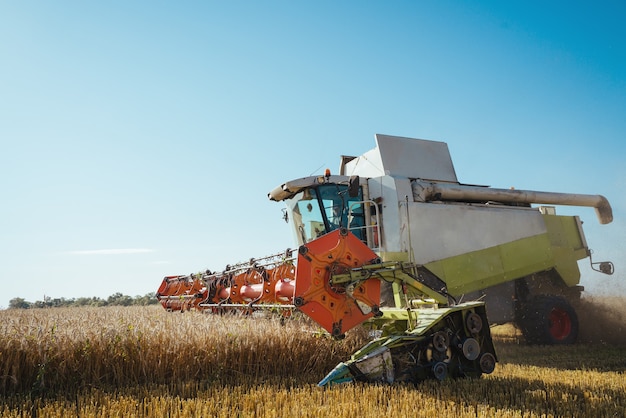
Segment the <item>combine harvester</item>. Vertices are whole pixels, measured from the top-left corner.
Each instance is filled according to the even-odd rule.
[[[377,147],[359,157],[342,156],[338,175],[311,176],[287,182],[268,193],[271,200],[286,202],[285,220],[291,223],[299,249],[230,266],[218,274],[210,271],[186,276],[167,276],[156,293],[163,307],[171,311],[197,309],[217,313],[233,310],[279,309],[286,315],[298,309],[339,339],[349,330],[364,322],[381,334],[320,381],[320,386],[349,381],[415,382],[430,378],[474,376],[493,372],[497,360],[488,325],[513,322],[520,328],[528,342],[543,344],[570,344],[577,340],[578,324],[575,308],[582,292],[578,260],[588,258],[593,269],[612,275],[612,262],[593,263],[578,216],[556,216],[554,205],[593,206],[601,224],[612,222],[612,210],[604,196],[501,189],[459,183],[446,143],[376,134]]]

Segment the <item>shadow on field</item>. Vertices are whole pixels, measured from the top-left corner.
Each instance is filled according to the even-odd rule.
[[[163,416],[169,414],[182,417],[197,416],[198,411],[216,406],[235,415],[248,416],[261,414],[278,409],[289,403],[291,410],[304,408],[308,412],[303,416],[324,416],[331,412],[333,416],[381,416],[380,411],[392,411],[407,403],[412,404],[415,412],[419,416],[420,406],[432,414],[433,408],[442,408],[440,416],[452,416],[452,412],[465,416],[473,412],[478,416],[494,416],[500,413],[519,413],[523,416],[623,416],[624,391],[610,382],[599,385],[594,381],[580,382],[568,382],[544,376],[535,378],[499,377],[496,372],[488,378],[446,380],[442,381],[429,380],[416,385],[404,384],[389,385],[385,384],[346,383],[328,388],[320,388],[312,384],[285,380],[248,379],[236,384],[220,384],[216,382],[195,382],[115,388],[90,389],[73,394],[63,393],[54,399],[63,399],[77,410],[83,405],[99,405],[104,408],[122,398],[129,407],[129,412],[137,411],[138,415],[157,405]],[[23,398],[11,399],[8,405],[16,409],[22,405]],[[182,409],[182,404],[187,404],[186,413]],[[213,405],[207,408],[204,403]]]
[[[564,346],[530,345],[508,341],[496,341],[494,343],[498,359],[500,364],[516,364],[522,366],[532,366],[563,370],[593,370],[601,372],[626,372],[626,348],[614,345],[606,344],[582,343]]]
[[[608,383],[599,384],[593,381],[573,382],[559,380],[558,371],[553,377],[544,375],[526,378],[498,376],[497,371],[487,378],[446,380],[442,381],[431,380],[416,384],[382,384],[350,383],[324,388],[293,379],[249,379],[238,384],[174,385],[150,391],[150,396],[159,396],[187,398],[201,397],[208,400],[229,397],[234,399],[234,405],[243,409],[238,412],[249,412],[243,405],[245,397],[258,392],[261,397],[258,404],[270,403],[272,399],[295,399],[296,403],[313,404],[308,407],[323,407],[327,402],[334,403],[339,416],[343,416],[340,411],[349,411],[358,403],[365,416],[372,416],[364,411],[373,411],[382,399],[386,405],[410,402],[414,395],[421,402],[427,402],[431,399],[448,406],[455,403],[460,411],[472,407],[476,412],[488,408],[492,411],[520,411],[523,416],[623,416],[623,402],[625,394],[619,385]],[[138,391],[133,396],[146,396],[146,392]]]
[[[551,381],[544,376],[533,379],[527,379],[508,377],[497,377],[497,369],[492,378],[475,379],[470,381],[438,382],[425,382],[419,385],[416,389],[427,395],[452,402],[474,406],[476,410],[480,410],[479,405],[486,405],[497,410],[521,411],[523,416],[622,416],[624,394],[623,390],[612,388],[606,385],[599,387],[592,382],[582,383],[566,383]]]

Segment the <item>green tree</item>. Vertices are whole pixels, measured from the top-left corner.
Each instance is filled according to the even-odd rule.
[[[54,298],[45,295],[43,301],[39,300],[31,303],[22,298],[14,298],[9,301],[9,309],[47,308],[64,307],[69,307],[92,306],[96,307],[109,306],[122,306],[139,305],[143,306],[157,304],[159,303],[153,292],[148,293],[142,296],[140,295],[133,297],[117,292],[105,299],[99,297],[95,297],[64,298],[65,297]]]
[[[157,304],[158,300],[155,296],[155,294],[151,292],[142,296],[135,296],[133,303],[135,305],[139,305],[144,306],[148,305]]]
[[[9,309],[27,309],[31,307],[31,304],[24,299],[22,298],[17,297],[12,299],[9,302]]]
[[[134,300],[129,296],[118,292],[112,295],[107,299],[108,305],[115,305],[128,306],[132,304]]]

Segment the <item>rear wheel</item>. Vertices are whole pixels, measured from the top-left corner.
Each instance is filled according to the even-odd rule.
[[[524,313],[518,324],[522,331],[527,342],[533,344],[543,344],[556,345],[571,344],[575,343],[578,337],[579,326],[577,316],[573,308],[566,299],[556,296],[539,296],[532,299],[525,308]]]

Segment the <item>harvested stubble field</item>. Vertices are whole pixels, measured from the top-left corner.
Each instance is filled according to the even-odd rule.
[[[340,417],[421,416],[456,417],[496,416],[513,417],[565,416],[626,417],[626,346],[619,336],[624,334],[624,316],[594,300],[580,315],[585,343],[566,347],[526,346],[513,326],[494,327],[493,334],[500,361],[494,373],[483,378],[424,382],[417,385],[348,384],[327,389],[318,388],[316,384],[327,372],[367,341],[365,331],[354,332],[342,341],[333,341],[305,320],[289,320],[282,324],[278,318],[245,318],[234,316],[215,316],[197,313],[167,313],[159,307],[36,309],[1,311],[0,372],[0,416],[81,417],[301,417],[334,416]],[[623,311],[624,299],[610,300]]]

